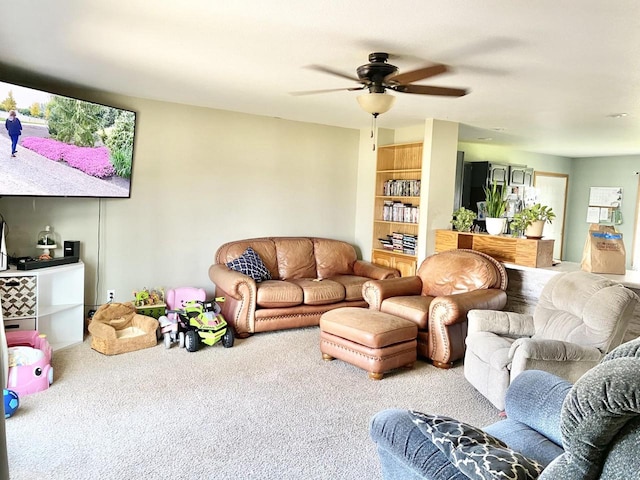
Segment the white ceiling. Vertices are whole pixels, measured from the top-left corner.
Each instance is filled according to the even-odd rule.
[[[357,86],[349,81],[304,67],[318,63],[355,76],[355,67],[368,62],[368,54],[377,50],[395,55],[391,62],[404,72],[434,62],[450,65],[455,71],[417,83],[471,89],[467,96],[456,98],[393,93],[398,97],[392,110],[378,118],[379,127],[392,128],[418,124],[428,117],[461,122],[461,139],[513,145],[518,149],[573,157],[640,154],[640,3],[636,0],[367,0],[329,0],[310,2],[299,0],[259,0],[237,1],[205,0],[23,0],[0,3],[0,62],[73,83],[120,94],[353,128],[369,128],[371,118],[356,103],[357,92],[344,91],[307,96],[292,96],[288,92]],[[626,117],[610,118],[624,112]]]

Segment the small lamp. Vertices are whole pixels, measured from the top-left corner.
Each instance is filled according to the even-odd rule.
[[[37,248],[42,249],[43,253],[40,255],[39,259],[44,260],[52,259],[50,249],[54,249],[57,248],[55,237],[49,225],[47,225],[44,230],[39,232],[37,242]]]
[[[389,111],[395,102],[395,96],[384,93],[368,93],[357,96],[357,100],[361,108],[367,112],[375,116]]]
[[[369,93],[357,96],[357,100],[361,108],[372,115],[371,136],[373,143],[373,150],[375,151],[377,136],[375,132],[377,131],[377,119],[378,115],[387,112],[393,105],[395,101],[395,97],[386,93],[369,92]]]

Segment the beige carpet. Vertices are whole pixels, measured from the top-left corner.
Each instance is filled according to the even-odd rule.
[[[174,347],[167,351],[161,344],[150,349],[108,357],[90,349],[89,341],[54,353],[55,382],[48,390],[21,398],[21,408],[6,423],[10,473],[13,480],[54,479],[372,479],[381,478],[375,447],[368,435],[368,421],[375,412],[388,407],[409,408],[452,416],[479,426],[498,420],[498,411],[465,381],[461,367],[443,371],[419,360],[414,370],[397,370],[378,382],[367,379],[366,372],[338,360],[324,363],[319,352],[318,327],[259,334],[245,340],[238,340],[232,349],[224,349],[220,344],[191,353]]]

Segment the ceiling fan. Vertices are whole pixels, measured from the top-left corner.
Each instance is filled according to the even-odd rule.
[[[398,67],[388,63],[389,54],[381,52],[374,52],[369,55],[369,63],[359,66],[356,70],[357,78],[325,66],[317,65],[310,65],[309,68],[350,80],[362,84],[355,87],[295,92],[291,92],[292,95],[304,95],[346,90],[351,91],[369,89],[368,94],[358,96],[358,102],[363,109],[375,117],[389,110],[395,101],[395,97],[386,93],[388,89],[398,92],[414,94],[459,97],[467,94],[468,90],[464,89],[422,85],[415,85],[414,82],[435,76],[449,71],[448,66],[441,64],[434,64],[400,74]]]

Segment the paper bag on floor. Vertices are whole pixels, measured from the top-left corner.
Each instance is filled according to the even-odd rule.
[[[626,274],[626,253],[623,241],[622,233],[616,231],[614,226],[608,225],[591,224],[589,230],[587,239],[585,243],[581,265],[582,270],[594,273],[611,274],[618,274],[622,275]]]

